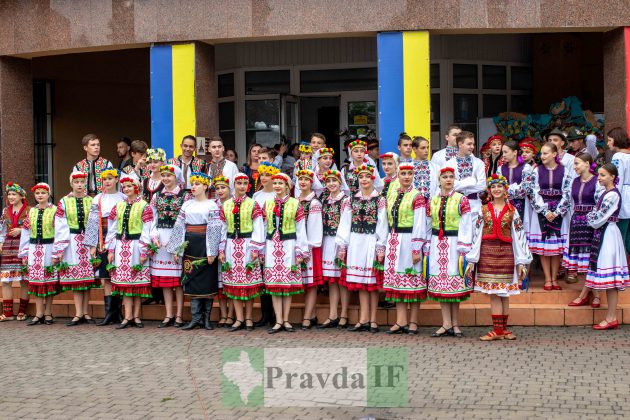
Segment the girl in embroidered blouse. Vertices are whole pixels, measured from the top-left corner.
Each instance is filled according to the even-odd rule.
[[[472,245],[473,217],[469,200],[459,192],[454,191],[455,179],[455,168],[445,167],[440,170],[440,192],[431,199],[429,209],[432,234],[424,254],[428,256],[428,265],[425,269],[427,278],[428,294],[430,299],[440,302],[442,317],[442,327],[433,333],[432,337],[454,336],[459,338],[463,336],[458,323],[460,302],[467,300],[473,291],[472,279],[464,276],[463,268],[464,262],[464,255],[469,252]]]
[[[84,244],[85,229],[93,199],[87,195],[87,173],[79,171],[73,171],[70,176],[70,182],[72,193],[61,199],[57,206],[57,211],[55,219],[55,236],[53,264],[57,266],[62,291],[72,290],[75,307],[75,316],[65,325],[74,326],[84,323],[93,324],[96,323],[89,314],[89,290],[95,286],[94,270],[90,261],[89,247]]]
[[[18,257],[22,259],[22,266],[28,266],[27,274],[29,283],[29,294],[35,296],[36,308],[36,315],[26,325],[44,324],[49,325],[53,324],[52,307],[53,296],[59,293],[59,284],[57,272],[55,266],[52,262],[53,254],[54,230],[54,219],[57,208],[49,202],[50,196],[50,186],[45,183],[38,183],[31,189],[37,202],[37,206],[30,209],[28,218],[23,222],[20,240],[20,249]]]
[[[147,149],[147,165],[150,175],[142,181],[143,193],[143,197],[145,201],[150,202],[155,193],[161,191],[164,187],[161,174],[160,169],[164,164],[166,159],[166,155],[164,150],[160,148],[155,149]]]
[[[563,218],[568,210],[568,206],[572,173],[559,162],[558,149],[553,143],[547,143],[541,147],[541,157],[542,165],[538,166],[532,173],[531,191],[530,200],[537,215],[530,219],[529,237],[530,249],[532,253],[540,255],[541,263],[545,276],[544,290],[559,290],[563,289],[557,284],[557,276],[562,260],[562,252],[568,229],[568,223],[563,223]]]
[[[336,234],[340,222],[342,205],[345,195],[342,189],[342,174],[336,170],[329,170],[323,174],[327,190],[321,196],[323,208],[322,214],[323,224],[322,269],[323,280],[328,284],[329,296],[329,318],[317,328],[321,329],[334,328],[346,328],[348,321],[348,314],[349,294],[345,284],[345,272],[340,265],[337,259],[337,246],[335,242]],[[337,309],[341,302],[341,311],[340,316]]]
[[[124,329],[131,325],[141,328],[145,327],[140,318],[141,297],[151,297],[151,284],[148,246],[151,242],[150,234],[153,228],[154,215],[150,205],[139,196],[139,183],[137,179],[127,177],[120,180],[122,192],[126,195],[126,199],[118,203],[112,210],[109,216],[111,223],[106,240],[108,251],[108,263],[115,265],[111,268],[113,295],[122,296],[125,312],[123,321],[115,328]]]
[[[418,334],[418,314],[421,302],[427,298],[427,288],[426,281],[422,273],[422,248],[431,234],[427,230],[427,206],[424,196],[418,191],[413,188],[414,167],[412,162],[401,164],[399,168],[399,176],[400,188],[396,191],[392,191],[387,198],[387,210],[389,230],[389,234],[387,242],[383,288],[386,293],[385,300],[396,303],[396,324],[385,333],[392,334],[408,333],[413,334]],[[410,314],[408,315],[408,305]]]
[[[521,156],[523,160],[523,163],[531,165],[532,170],[538,166],[536,162],[536,156],[538,152],[535,144],[533,139],[529,138],[524,138],[519,144],[519,148],[521,152]]]
[[[399,157],[396,153],[391,152],[380,155],[381,165],[385,174],[385,176],[383,180],[384,184],[383,190],[381,191],[381,195],[386,198],[391,190],[394,194],[398,189],[400,185],[398,178],[398,173]]]
[[[255,200],[246,196],[250,186],[249,177],[243,173],[238,173],[234,179],[234,197],[223,203],[223,212],[227,222],[227,237],[225,250],[219,253],[219,262],[222,266],[223,294],[228,297],[233,304],[236,315],[236,320],[228,331],[233,332],[246,328],[250,332],[254,327],[252,316],[254,299],[264,292],[264,284],[260,267],[260,255],[264,249],[265,235],[264,222],[262,210]]]
[[[490,295],[492,317],[494,329],[479,339],[483,341],[488,341],[505,339],[512,340],[516,338],[507,328],[509,297],[520,293],[520,283],[527,275],[527,267],[532,261],[522,221],[517,210],[508,199],[508,180],[501,175],[493,174],[487,181],[490,202],[482,206],[480,217],[477,219],[472,247],[466,256],[468,263],[465,276],[471,277],[476,267],[476,276],[475,291]]]
[[[605,319],[598,324],[593,325],[593,329],[600,330],[617,329],[619,325],[617,314],[618,292],[630,287],[630,279],[623,239],[619,228],[617,224],[622,203],[621,195],[615,184],[618,178],[618,171],[614,164],[605,164],[599,170],[598,180],[604,191],[598,195],[595,207],[587,216],[588,224],[594,229],[589,266],[586,278],[586,287],[595,290],[606,290],[607,302],[608,307]]]
[[[100,280],[103,288],[105,314],[104,319],[96,325],[103,326],[121,322],[121,297],[112,295],[112,288],[107,260],[107,249],[105,245],[105,240],[112,223],[109,216],[118,203],[127,197],[117,190],[119,175],[117,169],[111,169],[101,173],[102,185],[102,192],[93,198],[85,233],[84,244],[90,247],[91,262],[95,270],[95,277]]]
[[[290,196],[292,184],[291,178],[282,172],[273,176],[273,186],[276,197],[265,202],[265,210],[266,242],[264,264],[264,279],[267,293],[271,294],[276,320],[275,325],[267,331],[271,334],[278,333],[283,329],[288,332],[296,331],[289,321],[292,295],[303,293],[303,286],[301,272],[302,264],[307,262],[310,257],[310,251],[306,231],[304,211],[298,200]]]
[[[165,328],[173,325],[178,328],[184,326],[182,315],[183,311],[184,297],[183,290],[181,286],[181,276],[182,268],[181,263],[175,261],[174,255],[167,251],[166,247],[170,239],[173,228],[183,203],[192,197],[184,190],[185,182],[180,168],[174,165],[165,165],[159,168],[164,188],[152,196],[151,204],[156,222],[151,233],[151,241],[157,250],[151,253],[151,274],[152,288],[162,289],[166,314],[163,322],[159,324],[157,328]],[[173,302],[175,296],[176,312],[173,315]]]
[[[317,318],[315,312],[315,307],[317,296],[317,287],[323,284],[322,271],[322,247],[323,236],[322,205],[312,188],[315,178],[314,171],[302,170],[297,172],[296,176],[298,180],[300,195],[298,198],[304,212],[306,220],[306,231],[310,253],[310,257],[302,269],[302,276],[305,292],[305,301],[304,318],[302,324],[302,329],[306,330],[317,324]]]
[[[382,287],[382,276],[385,247],[387,239],[387,216],[386,201],[374,187],[374,168],[369,165],[362,165],[354,169],[360,189],[350,197],[345,199],[342,208],[342,214],[336,238],[336,243],[338,247],[338,258],[346,265],[346,284],[349,291],[359,291],[360,309],[359,322],[348,331],[369,331],[376,334],[379,330],[376,319],[379,291]]]
[[[506,178],[508,185],[507,194],[511,204],[516,208],[524,223],[524,226],[528,226],[529,217],[531,212],[531,206],[527,197],[531,189],[531,179],[532,169],[531,165],[527,164],[519,154],[519,147],[517,142],[513,141],[507,141],[502,147],[502,160],[505,162],[498,167],[496,173]]]
[[[230,328],[234,322],[234,301],[223,294],[223,272],[219,269],[218,282],[219,291],[217,295],[217,299],[219,303],[220,313],[220,318],[217,324],[218,328]],[[222,208],[223,204],[231,198],[231,187],[230,189],[231,180],[222,175],[216,177],[211,181],[214,188],[215,196],[215,200],[219,208]]]
[[[29,207],[26,201],[26,191],[18,184],[9,181],[5,188],[7,200],[7,205],[3,210],[0,225],[0,280],[2,284],[3,311],[0,315],[0,322],[13,320],[13,288],[12,283],[16,281],[20,282],[20,302],[17,317],[18,322],[26,320],[26,309],[29,301],[28,290],[28,283],[21,270],[22,264],[18,257],[20,238],[22,226],[29,213]]]
[[[569,205],[569,211],[567,218],[570,222],[568,238],[564,245],[562,265],[568,270],[567,283],[577,283],[579,274],[587,274],[593,236],[593,229],[588,223],[587,216],[593,209],[596,203],[595,198],[603,187],[598,182],[593,157],[587,153],[581,153],[575,156],[574,165],[574,171],[578,176],[572,181]],[[583,306],[589,304],[589,294],[593,291],[592,307],[596,308],[600,306],[599,292],[583,287],[579,296],[568,304],[571,306]]]

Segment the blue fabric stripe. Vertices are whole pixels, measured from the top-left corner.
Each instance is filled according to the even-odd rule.
[[[161,45],[151,47],[150,54],[150,91],[151,99],[150,103],[151,107],[151,148],[164,148],[167,158],[173,157],[173,97],[172,74],[172,50],[170,45]]]
[[[404,90],[403,67],[403,32],[386,32],[377,34],[378,78],[378,108],[380,147],[380,151],[388,151],[397,150],[398,135],[404,131]]]

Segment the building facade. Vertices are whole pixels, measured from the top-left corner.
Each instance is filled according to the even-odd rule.
[[[400,131],[431,138],[433,150],[440,148],[445,127],[454,122],[476,133],[479,119],[504,112],[545,113],[551,103],[570,95],[580,98],[585,109],[604,114],[607,128],[628,124],[629,33],[630,9],[622,3],[602,0],[567,2],[562,0],[502,1],[354,0],[342,2],[323,0],[297,2],[289,0],[179,1],[102,0],[65,2],[49,1],[4,2],[0,10],[0,172],[3,182],[16,181],[30,187],[35,181],[48,181],[65,192],[67,172],[82,157],[81,136],[92,131],[102,139],[102,154],[115,161],[115,142],[122,136],[140,139],[177,155],[180,138],[191,133],[201,138],[219,135],[245,160],[248,145],[254,142],[272,146],[282,141],[295,142],[315,131],[324,132],[330,145],[340,150],[340,132],[359,133],[373,132],[381,141],[381,150],[393,150]]]

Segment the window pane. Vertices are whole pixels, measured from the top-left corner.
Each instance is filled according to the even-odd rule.
[[[533,112],[532,105],[532,97],[529,95],[511,95],[511,111],[520,113],[529,114]]]
[[[224,102],[219,104],[219,130],[233,130],[235,127],[234,102]]]
[[[475,123],[476,125],[478,114],[478,100],[476,94],[454,94],[454,123]]]
[[[290,70],[278,70],[276,71],[253,71],[245,73],[245,88],[246,94],[282,93],[289,93],[290,89]]]
[[[439,88],[440,86],[440,69],[439,64],[430,64],[430,88]]]
[[[300,92],[319,92],[369,90],[378,90],[377,74],[377,70],[375,66],[370,68],[342,69],[318,70],[306,70],[300,72]]]
[[[507,111],[507,95],[483,95],[483,117],[493,117],[499,114]]]
[[[357,101],[357,102],[348,102],[348,130],[350,134],[357,135],[366,135],[372,128],[372,130],[376,129],[376,101]]]
[[[218,76],[218,98],[234,96],[234,76],[233,72],[228,74],[223,74]]]
[[[254,142],[258,143],[266,147],[272,147],[280,141],[279,118],[280,101],[274,99],[270,100],[250,100],[246,101],[246,127],[247,147]]]
[[[231,130],[227,131],[219,131],[219,135],[223,141],[225,149],[235,149],[235,132],[234,130]]]
[[[467,88],[476,89],[478,86],[478,66],[475,64],[453,64],[453,88]]]
[[[431,124],[438,124],[439,126],[440,120],[440,95],[438,94],[431,94]]]
[[[532,90],[532,72],[531,67],[513,66],[511,68],[511,88],[515,90]]]
[[[483,89],[506,89],[507,84],[506,81],[507,77],[506,72],[506,66],[483,65]]]

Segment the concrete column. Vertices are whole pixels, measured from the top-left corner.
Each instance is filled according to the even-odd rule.
[[[192,43],[155,45],[151,47],[150,61],[151,107],[151,147],[160,147],[166,151],[167,157],[180,155],[180,144],[183,137],[189,135],[209,137],[218,133],[218,116],[217,93],[214,66],[214,47],[203,43],[196,42]]]
[[[34,174],[35,170],[34,157],[33,102],[33,86],[31,60],[9,57],[0,57],[0,170],[2,190],[7,182],[16,182],[28,190],[34,183]]]
[[[630,66],[630,27],[614,29],[604,34],[603,51],[604,79],[604,98],[605,128],[606,132],[612,128],[619,126],[624,127],[628,130],[630,94],[629,90]]]

